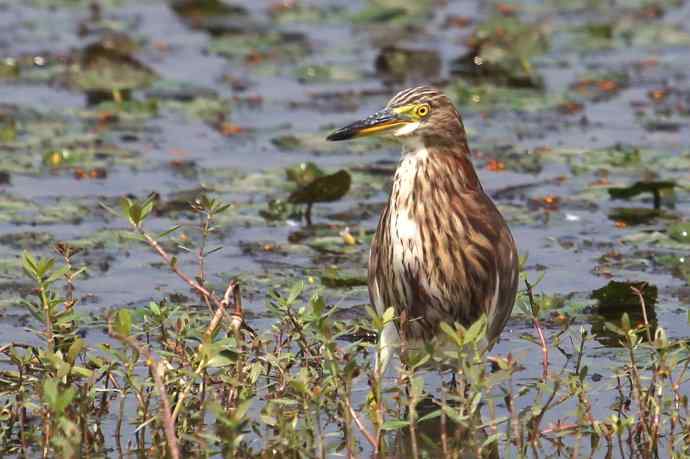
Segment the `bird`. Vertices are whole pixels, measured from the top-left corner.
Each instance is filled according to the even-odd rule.
[[[326,140],[339,141],[374,135],[384,135],[398,140],[402,145],[401,158],[394,175],[390,196],[380,216],[369,254],[368,283],[370,300],[379,315],[392,306],[398,319],[386,323],[378,338],[377,367],[384,373],[393,355],[399,352],[401,333],[412,348],[442,337],[441,323],[460,324],[468,328],[485,314],[487,348],[491,348],[497,341],[511,314],[518,289],[519,267],[517,247],[507,223],[483,187],[473,165],[462,118],[450,99],[438,89],[428,86],[421,86],[399,91],[383,109],[364,119],[354,122],[332,132]]]

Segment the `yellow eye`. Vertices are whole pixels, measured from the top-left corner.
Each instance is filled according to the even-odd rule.
[[[425,105],[421,105],[416,108],[416,115],[420,117],[424,117],[428,115],[430,110],[428,105],[424,104]]]

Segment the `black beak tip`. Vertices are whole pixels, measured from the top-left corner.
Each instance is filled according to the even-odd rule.
[[[342,128],[335,131],[326,137],[326,140],[330,141],[334,141],[347,140],[352,138],[353,134],[352,130],[346,128]]]

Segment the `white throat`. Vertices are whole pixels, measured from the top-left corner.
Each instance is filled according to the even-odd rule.
[[[398,129],[394,132],[394,136],[399,137],[405,138],[405,137],[409,136],[416,131],[420,124],[419,122],[415,122],[413,123],[409,123],[404,125]]]

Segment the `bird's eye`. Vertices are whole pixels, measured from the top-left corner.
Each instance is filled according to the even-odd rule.
[[[429,106],[425,104],[426,105],[421,105],[416,108],[416,115],[420,117],[423,117],[429,114]]]

